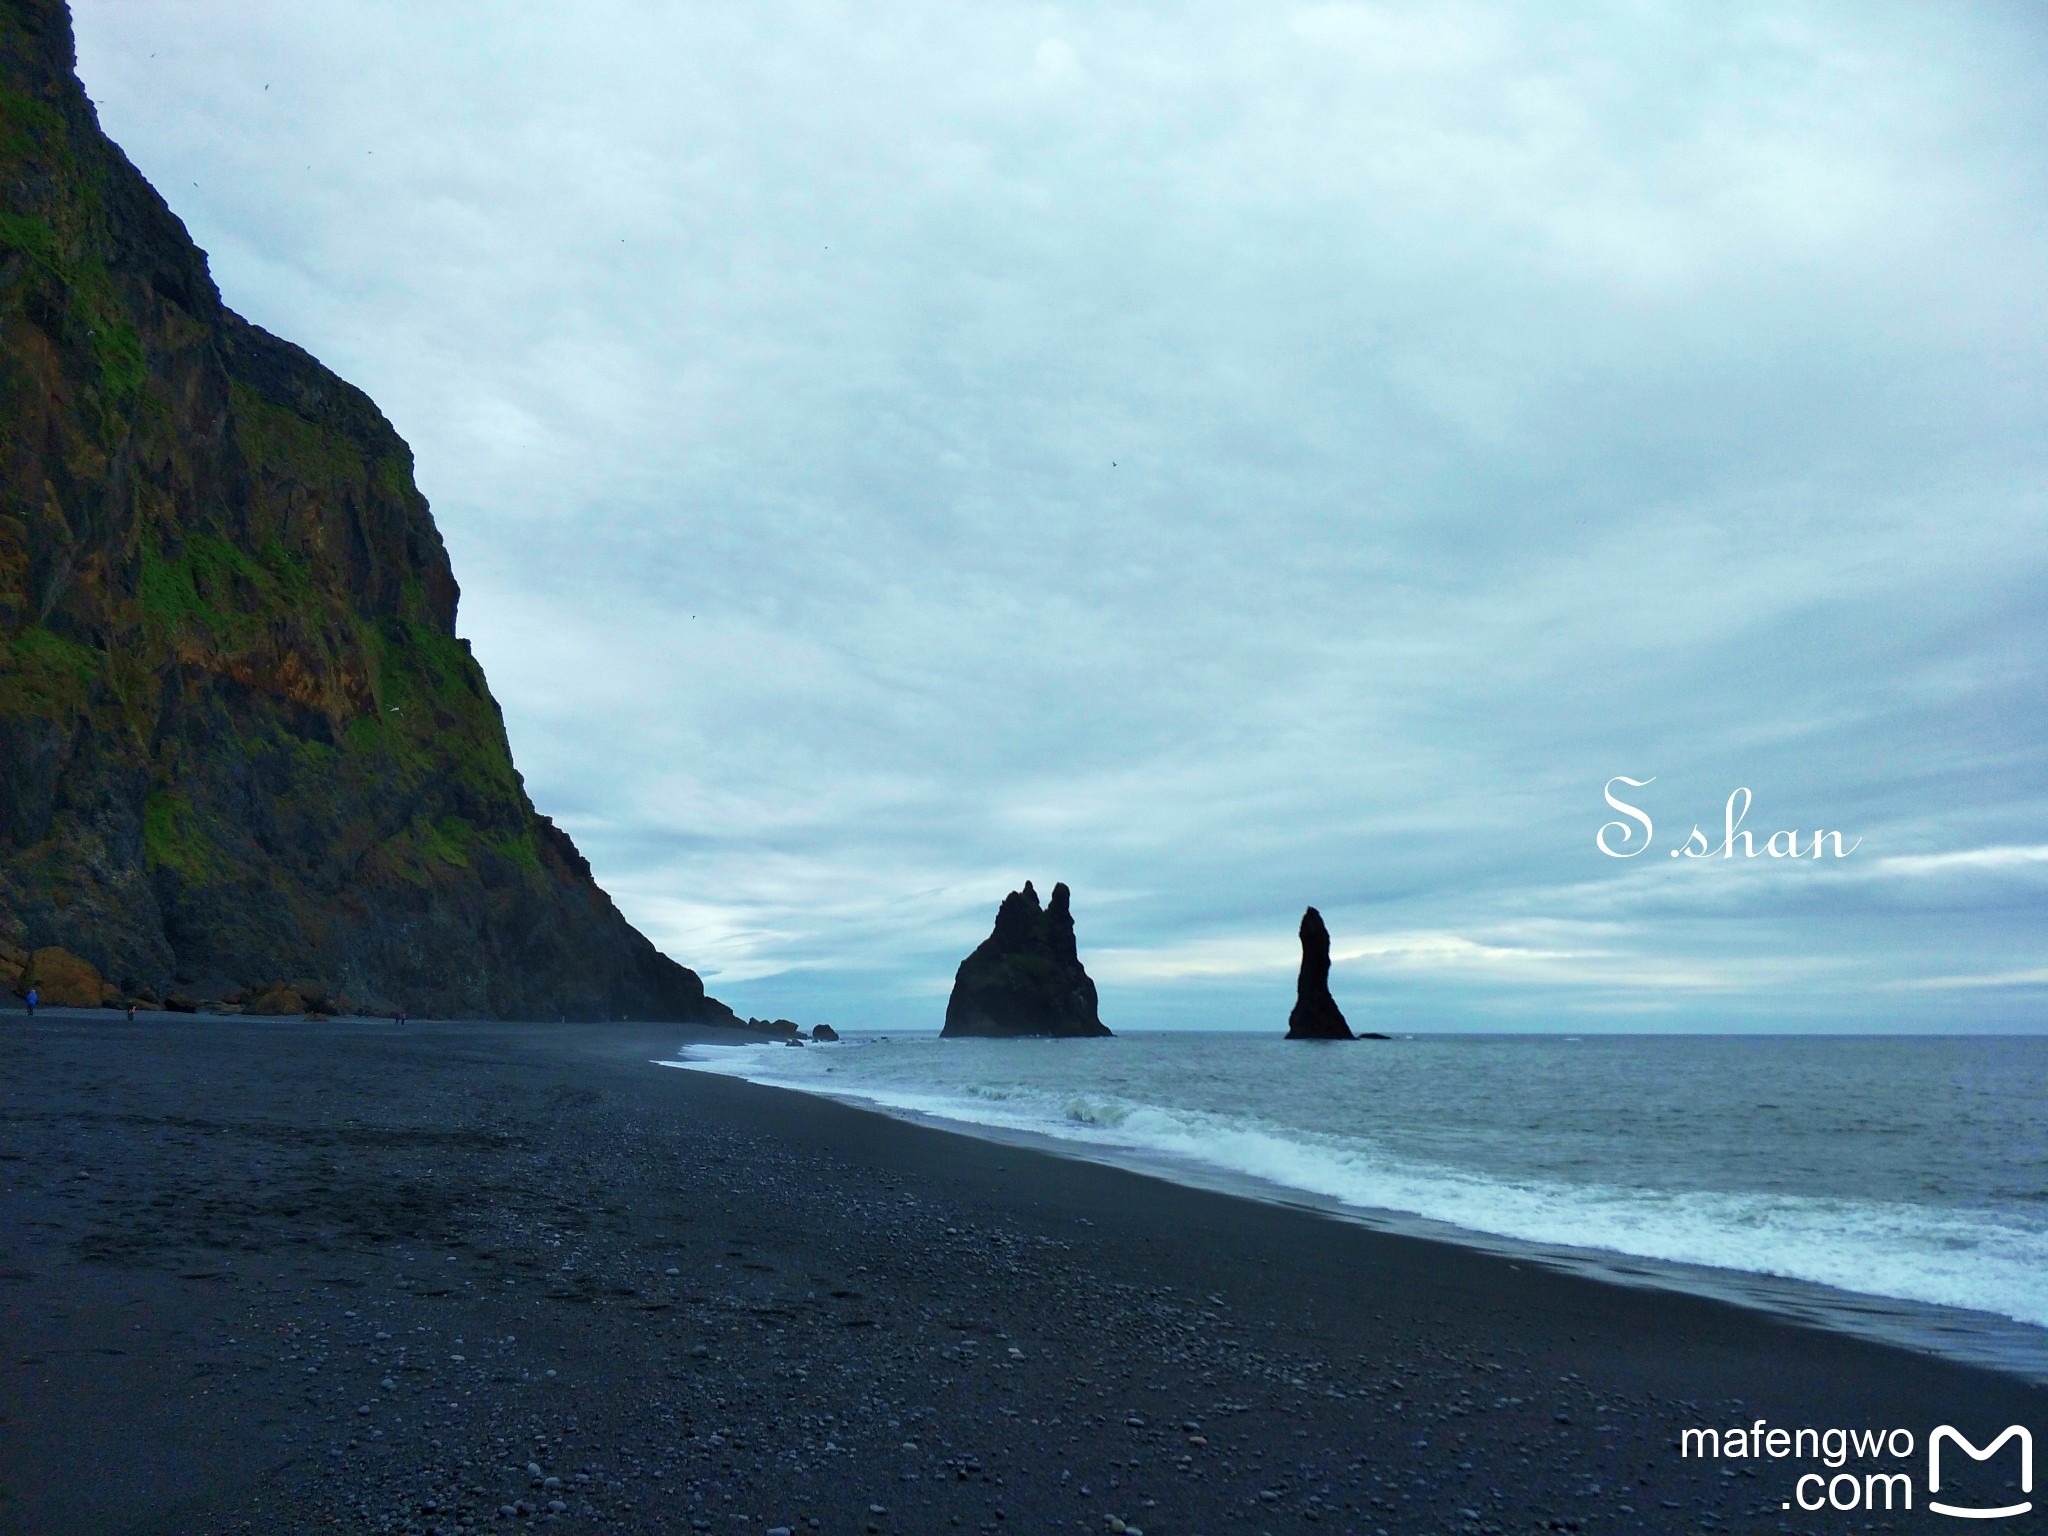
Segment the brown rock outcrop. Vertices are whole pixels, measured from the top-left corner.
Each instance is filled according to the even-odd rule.
[[[61,947],[50,946],[36,950],[31,956],[19,986],[19,991],[37,990],[42,1006],[86,1008],[99,1007],[106,998],[108,988],[96,969],[89,962]]]
[[[295,989],[283,986],[275,986],[262,991],[248,1000],[243,1010],[246,1014],[268,1016],[298,1016],[307,1012],[305,1001]]]

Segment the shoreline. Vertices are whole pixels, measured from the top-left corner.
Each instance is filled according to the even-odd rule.
[[[1676,1525],[1834,1531],[1840,1517],[1783,1510],[1801,1466],[1681,1458],[1683,1429],[1738,1424],[1958,1427],[2048,1426],[2048,1393],[2008,1377],[1669,1292],[1629,1289],[1502,1257],[925,1126],[803,1094],[651,1065],[693,1031],[664,1026],[334,1023],[107,1015],[0,1023],[12,1070],[0,1084],[0,1532],[585,1530],[899,1532],[1103,1530],[1112,1516],[1149,1533],[1520,1530],[1668,1531]],[[1919,1512],[1860,1517],[1869,1529],[1927,1529]]]
[[[1720,1301],[1784,1321],[1999,1372],[2036,1387],[2048,1387],[2048,1329],[1994,1312],[1871,1291],[1857,1291],[1792,1275],[1674,1260],[1615,1249],[1507,1235],[1391,1207],[1365,1206],[1259,1176],[1159,1150],[1131,1148],[1082,1136],[1063,1136],[895,1105],[856,1090],[763,1081],[687,1057],[659,1064],[816,1098],[934,1130],[1128,1171],[1187,1187],[1303,1212],[1375,1231],[1437,1242],[1618,1286],[1656,1290]],[[689,1047],[755,1044],[721,1039],[686,1041]]]

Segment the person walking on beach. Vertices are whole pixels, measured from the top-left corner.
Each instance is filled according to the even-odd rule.
[[[134,1022],[137,1010],[137,1006],[132,1000],[127,1007],[126,1012],[126,1020],[131,1024]]]
[[[28,1016],[32,1018],[35,1014],[39,999],[39,990],[32,986],[27,993],[25,999]]]

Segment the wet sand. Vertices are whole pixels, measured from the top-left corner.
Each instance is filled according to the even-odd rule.
[[[1784,1508],[1809,1463],[1682,1460],[1681,1429],[1742,1423],[1992,1431],[2020,1422],[2048,1435],[2048,1393],[2005,1377],[1779,1321],[1700,1298],[1617,1287],[1507,1259],[914,1125],[777,1090],[652,1066],[686,1035],[674,1027],[333,1022],[6,1012],[0,1032],[0,1532],[554,1531],[1103,1532],[1114,1518],[1146,1533],[1954,1529],[1925,1511],[1852,1517]]]

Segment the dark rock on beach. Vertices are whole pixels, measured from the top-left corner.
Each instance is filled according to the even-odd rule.
[[[838,1032],[828,1024],[819,1023],[811,1029],[811,1039],[818,1042],[837,1042],[840,1038]]]
[[[1313,905],[1306,910],[1300,926],[1302,957],[1297,986],[1297,1000],[1289,1018],[1287,1039],[1348,1040],[1356,1038],[1330,992],[1331,946],[1329,931]]]
[[[1000,906],[992,934],[959,965],[941,1035],[1009,1038],[1030,1036],[1105,1037],[1112,1033],[1099,1021],[1096,988],[1079,960],[1068,886],[1057,883],[1045,908],[1028,880],[1021,891],[1009,893]]]
[[[75,74],[71,21],[60,0],[0,0],[0,673],[0,939],[22,951],[65,950],[123,997],[219,999],[235,988],[290,1011],[277,978],[307,978],[376,1010],[423,1014],[732,1021],[692,974],[627,925],[569,838],[529,802],[483,673],[456,629],[458,585],[403,442],[373,402],[301,350],[231,312],[179,218],[108,139]],[[85,996],[84,974],[65,971],[65,998]]]

